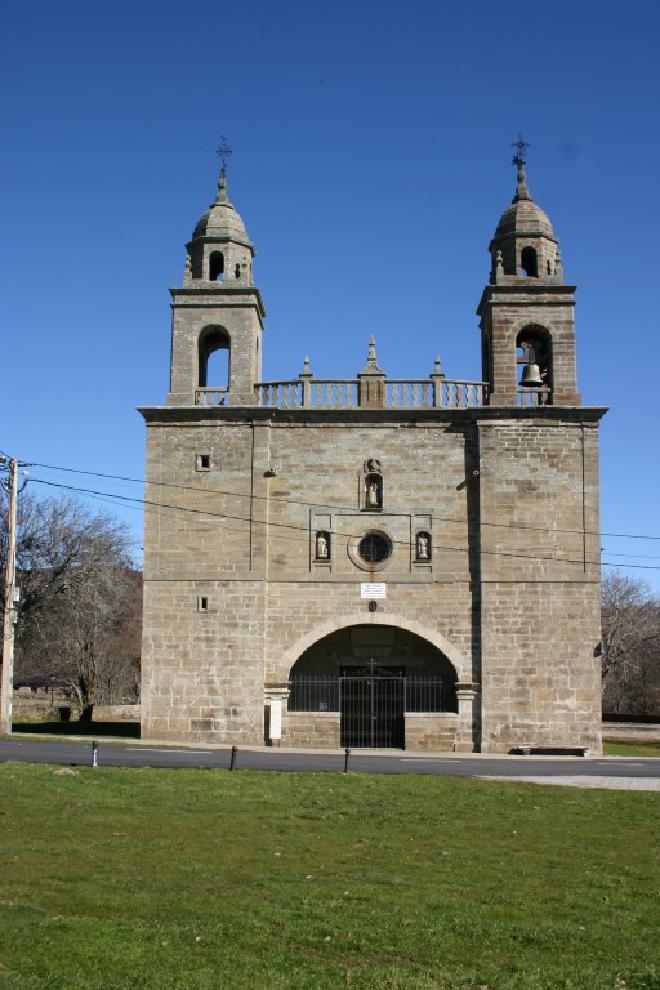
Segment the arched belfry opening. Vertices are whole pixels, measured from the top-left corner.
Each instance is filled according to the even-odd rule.
[[[436,734],[438,721],[450,719],[458,711],[456,689],[457,673],[449,659],[430,642],[415,634],[395,626],[371,624],[349,626],[322,638],[306,650],[290,669],[287,712],[294,718],[300,713],[322,725],[333,718],[339,721],[339,745],[359,748],[405,748],[407,735],[431,729]]]
[[[220,251],[213,251],[209,257],[209,281],[223,281],[225,276],[224,254]]]
[[[228,332],[222,328],[208,327],[203,330],[199,339],[199,388],[208,388],[227,389],[229,384],[231,349],[231,342]]]
[[[516,364],[521,367],[521,376],[520,385],[552,389],[552,341],[550,333],[545,327],[537,325],[529,325],[519,331],[516,340]]]
[[[538,261],[536,249],[530,246],[522,248],[521,255],[521,269],[525,276],[530,277],[538,277]]]

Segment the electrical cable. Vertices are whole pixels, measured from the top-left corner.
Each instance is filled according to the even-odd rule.
[[[222,519],[245,522],[251,525],[259,525],[279,527],[297,531],[305,534],[305,541],[309,540],[309,529],[289,523],[255,519],[248,516],[238,516],[190,507],[173,505],[140,498],[72,486],[37,478],[31,478],[33,482],[56,488],[93,496],[114,499],[122,503],[127,502],[155,508],[188,513]],[[610,561],[588,560],[533,554],[522,554],[511,551],[497,550],[485,550],[479,547],[478,554],[512,558],[584,565],[588,564],[598,566],[622,566]],[[434,549],[450,552],[473,553],[476,548],[446,546],[435,544]],[[624,565],[629,568],[651,570],[660,570],[659,565]],[[364,534],[349,533],[334,531],[334,535],[355,539],[360,539]],[[392,544],[410,547],[410,541],[392,540]],[[223,527],[246,534],[246,529],[237,530],[236,527]]]
[[[327,502],[319,503],[280,497],[276,495],[252,495],[248,493],[239,493],[211,487],[203,488],[171,482],[156,481],[74,468],[67,466],[50,465],[38,462],[29,462],[29,466],[45,469],[85,475],[124,482],[172,488],[209,494],[217,494],[238,498],[252,498],[266,501],[300,505],[313,508],[322,508],[348,512],[353,511],[352,507],[337,505]],[[586,531],[574,529],[556,529],[552,532],[613,538],[621,538],[639,540],[660,541],[660,535],[620,533],[601,531]],[[502,528],[510,528],[547,533],[547,527],[537,527],[529,525],[482,521],[480,525]],[[450,518],[435,516],[438,521],[453,522]]]

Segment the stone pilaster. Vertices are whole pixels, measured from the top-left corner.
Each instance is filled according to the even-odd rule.
[[[455,752],[476,752],[475,742],[478,737],[478,717],[479,685],[468,682],[458,682],[456,692],[458,703],[458,720],[455,741]]]

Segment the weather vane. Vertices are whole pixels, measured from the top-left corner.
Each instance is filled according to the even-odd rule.
[[[513,158],[513,163],[519,167],[520,167],[526,164],[526,152],[530,144],[526,141],[521,133],[519,133],[516,141],[512,142],[512,146],[517,150]]]
[[[227,161],[233,152],[224,135],[220,135],[220,143],[216,150],[216,154],[221,158],[221,170],[223,177],[226,173]]]

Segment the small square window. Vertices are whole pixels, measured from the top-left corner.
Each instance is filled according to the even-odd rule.
[[[197,611],[203,613],[208,612],[209,608],[209,601],[208,596],[198,596],[197,603]]]
[[[210,471],[211,465],[211,455],[208,453],[198,453],[196,456],[196,471]]]

